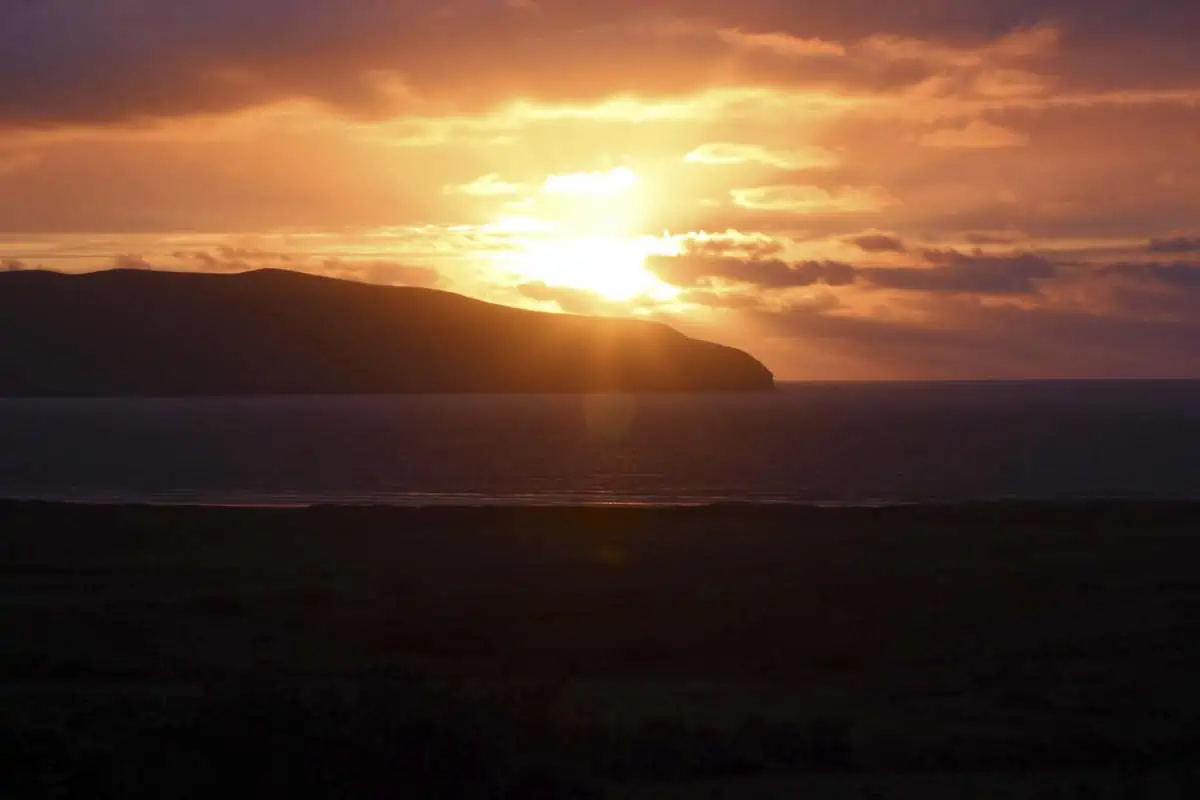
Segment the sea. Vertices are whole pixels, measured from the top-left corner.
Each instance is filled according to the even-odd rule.
[[[132,399],[0,399],[0,498],[72,502],[251,506],[360,505],[700,505],[716,503],[863,505],[1018,500],[1200,500],[1200,382],[1087,381],[1083,382],[827,383],[782,384],[776,393],[512,396],[458,395]]]

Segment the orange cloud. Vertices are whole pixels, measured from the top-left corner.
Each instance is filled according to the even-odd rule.
[[[1029,137],[1012,130],[981,120],[972,120],[964,129],[946,128],[928,133],[921,137],[920,144],[926,147],[949,149],[989,149],[1019,147],[1029,144]]]
[[[686,161],[700,164],[727,165],[757,164],[785,170],[824,169],[835,167],[841,163],[841,157],[834,151],[818,147],[807,147],[777,150],[751,144],[723,143],[709,143],[694,149],[685,156]]]
[[[831,190],[811,185],[775,185],[731,190],[735,205],[751,210],[774,211],[799,214],[867,213],[881,211],[898,202],[883,187],[860,187],[846,186]]]
[[[449,194],[460,194],[475,197],[501,197],[519,194],[522,188],[520,185],[504,181],[498,174],[487,174],[465,184],[446,186],[444,191]]]
[[[815,38],[804,38],[778,32],[762,33],[748,33],[736,28],[717,31],[716,35],[719,40],[747,50],[758,50],[777,56],[787,58],[815,56],[844,56],[846,52],[844,45]]]

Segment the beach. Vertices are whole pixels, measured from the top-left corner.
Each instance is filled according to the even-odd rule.
[[[215,780],[238,758],[257,764],[264,792],[312,771],[353,770],[390,786],[404,774],[438,796],[533,796],[530,780],[556,797],[717,790],[733,779],[734,793],[667,796],[737,796],[755,782],[907,775],[1057,774],[1111,788],[1142,780],[1194,785],[1200,701],[1193,679],[1200,657],[1200,507],[1187,504],[995,504],[842,508],[731,505],[690,508],[193,508],[0,504],[0,685],[13,797],[40,797],[47,784],[77,778],[119,796],[162,796],[146,786]],[[345,747],[400,747],[399,725],[427,747],[426,724],[449,740],[446,766],[406,772],[346,760]],[[899,778],[887,778],[883,796],[908,797]],[[262,753],[289,753],[283,773]],[[310,775],[300,796],[324,796]],[[487,766],[467,771],[455,758]]]

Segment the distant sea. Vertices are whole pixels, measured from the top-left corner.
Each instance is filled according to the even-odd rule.
[[[65,400],[61,399],[0,399],[0,497],[59,501],[239,505],[377,504],[404,505],[566,505],[593,504],[686,505],[725,502],[832,504],[946,503],[979,500],[1200,499],[1200,382],[964,383],[784,384],[777,393],[616,396],[427,396]]]

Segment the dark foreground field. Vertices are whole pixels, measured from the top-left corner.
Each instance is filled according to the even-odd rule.
[[[7,798],[208,798],[232,793],[299,798],[463,797],[1186,797],[1200,789],[1200,527],[1200,506],[995,506],[838,510],[786,508],[628,509],[168,509],[0,504],[0,796]]]

